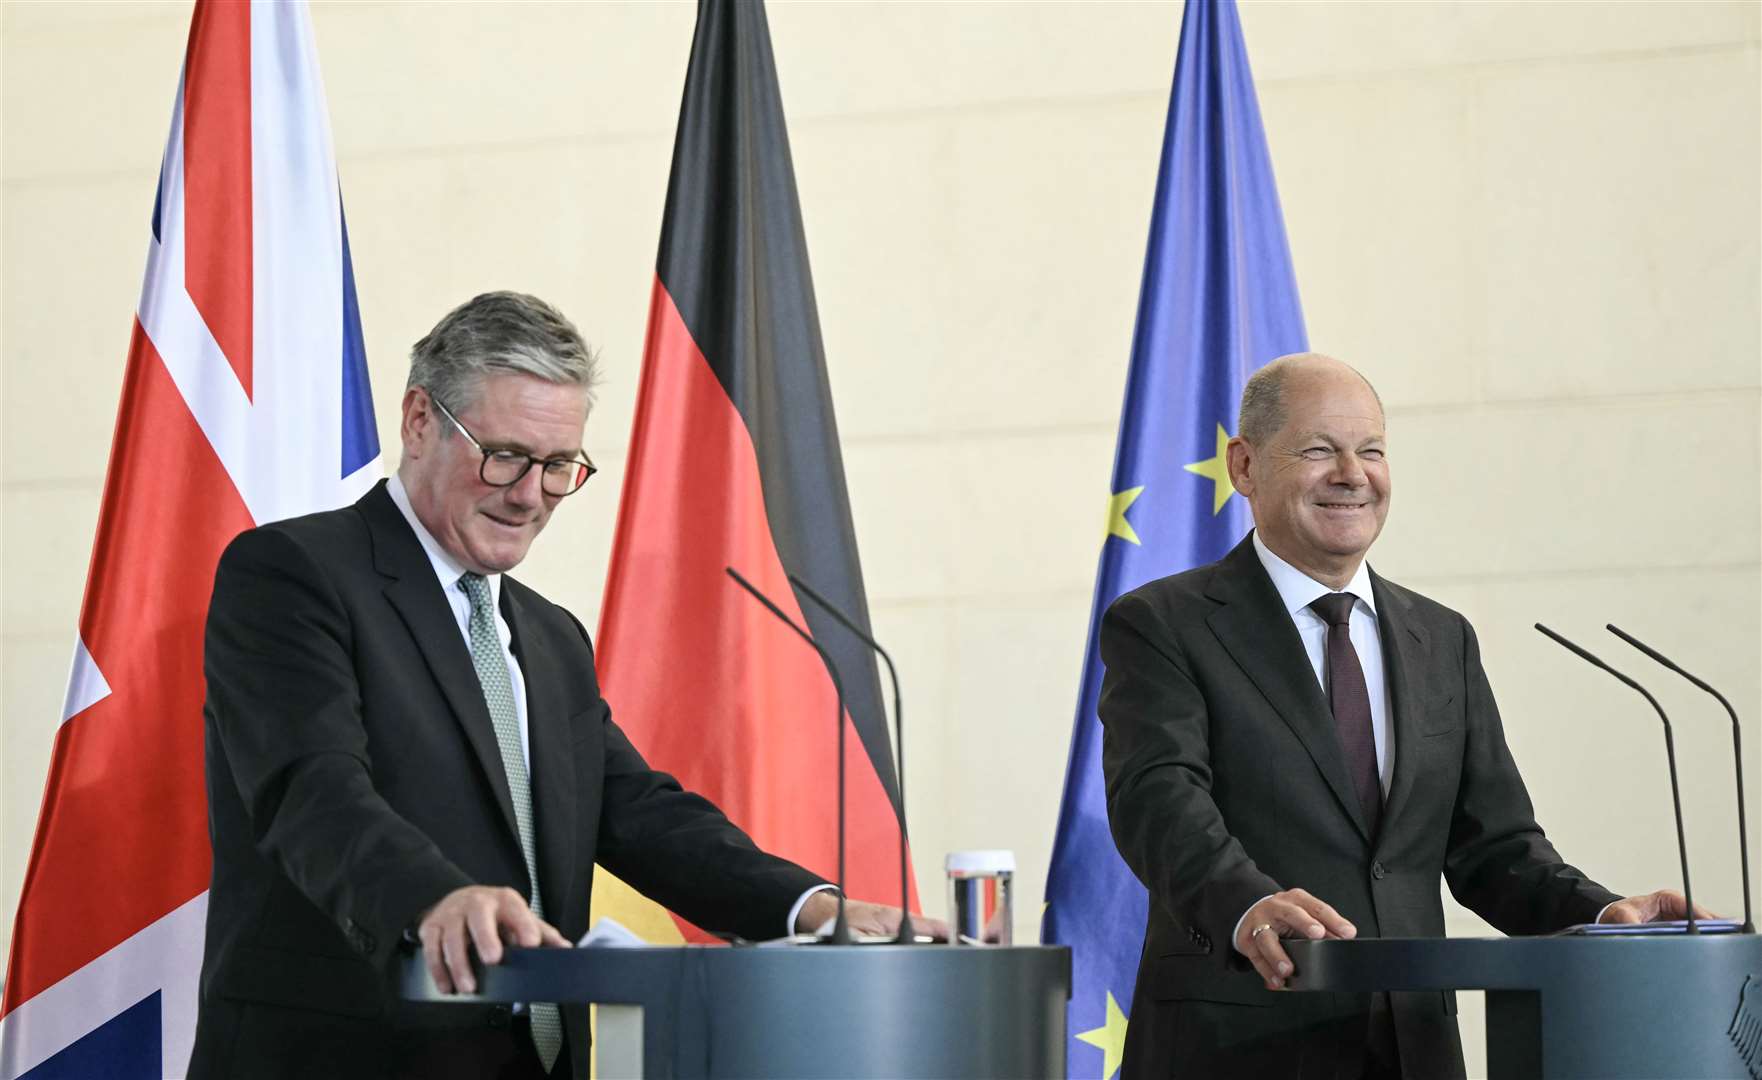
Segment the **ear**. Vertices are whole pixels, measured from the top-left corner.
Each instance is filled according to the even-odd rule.
[[[1228,441],[1226,448],[1228,472],[1234,489],[1245,498],[1251,496],[1254,488],[1250,468],[1256,451],[1242,436],[1235,436]]]
[[[438,418],[426,391],[420,387],[411,387],[406,391],[401,404],[400,435],[405,457],[413,460],[422,457],[426,449],[435,443],[438,432]]]

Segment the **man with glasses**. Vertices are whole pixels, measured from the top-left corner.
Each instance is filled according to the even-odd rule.
[[[517,293],[488,293],[454,310],[415,346],[401,417],[402,458],[396,474],[352,506],[244,532],[220,562],[206,633],[206,751],[214,863],[192,1076],[467,1077],[588,1076],[585,1007],[418,1005],[395,998],[385,979],[398,947],[420,948],[440,988],[473,991],[469,952],[493,965],[506,944],[562,946],[584,933],[594,862],[700,925],[759,940],[820,926],[836,903],[822,878],[759,850],[713,806],[647,765],[613,722],[598,689],[589,637],[573,615],[508,577],[559,504],[595,473],[581,445],[596,367],[576,329],[548,303]],[[897,927],[898,910],[851,902],[852,927],[882,933]]]

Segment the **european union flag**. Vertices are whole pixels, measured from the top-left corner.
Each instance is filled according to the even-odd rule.
[[[1119,1067],[1147,912],[1147,894],[1117,854],[1107,823],[1097,703],[1102,673],[1096,638],[1101,615],[1116,597],[1144,582],[1219,559],[1248,531],[1249,511],[1230,486],[1224,455],[1243,383],[1253,370],[1279,355],[1306,350],[1306,338],[1274,181],[1234,0],[1187,0],[1164,140],[1088,641],[1088,647],[1047,891],[1042,940],[1073,948],[1073,990],[1069,1013],[1069,1076],[1108,1080]]]

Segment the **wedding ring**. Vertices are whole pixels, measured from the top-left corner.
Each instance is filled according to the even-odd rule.
[[[1270,930],[1272,927],[1270,923],[1264,923],[1252,929],[1250,935],[1251,941],[1255,940],[1260,933]]]

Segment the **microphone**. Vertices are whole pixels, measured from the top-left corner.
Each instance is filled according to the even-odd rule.
[[[887,651],[840,608],[795,575],[789,574],[788,581],[829,614],[853,635],[880,656],[888,668],[890,676],[896,733],[897,773],[899,801],[901,917],[899,929],[894,940],[898,944],[914,944],[909,907],[909,878],[907,860],[908,843],[905,807],[903,728],[898,674],[895,665]]]
[[[1686,933],[1698,934],[1690,888],[1689,868],[1672,729],[1669,719],[1655,697],[1636,681],[1615,669],[1591,653],[1538,622],[1534,625],[1537,630],[1594,666],[1603,670],[1644,696],[1657,712],[1663,724],[1665,736],[1682,873],[1686,912]]]
[[[1612,624],[1606,624],[1606,629],[1662,665],[1680,675],[1694,685],[1715,697],[1726,710],[1731,718],[1738,805],[1738,825],[1745,915],[1741,933],[1755,933],[1752,911],[1743,776],[1741,746],[1741,729],[1736,712],[1724,695],[1703,680],[1691,674],[1652,648]]]
[[[725,572],[741,587],[747,591],[812,647],[821,658],[834,686],[836,696],[838,821],[837,825],[838,873],[837,913],[830,943],[840,945],[853,944],[846,915],[845,898],[846,858],[845,839],[845,752],[844,695],[839,674],[828,653],[815,639],[760,590],[730,566],[725,566]]]

